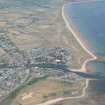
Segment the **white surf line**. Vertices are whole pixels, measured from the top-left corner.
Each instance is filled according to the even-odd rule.
[[[75,33],[75,29],[74,31],[68,20],[66,19],[67,17],[65,14],[65,9],[64,11],[65,4],[62,8],[62,16],[66,25],[70,32],[71,32],[78,42],[82,47],[92,58],[88,59],[85,61],[80,69],[80,71],[86,72],[86,64],[90,61],[98,59],[97,58],[97,56],[96,56],[86,48],[78,37],[76,31]],[[84,87],[81,95],[80,96],[68,97],[62,97],[50,100],[46,102],[39,104],[36,105],[49,105],[62,101],[69,99],[75,99],[84,98],[82,97],[86,96],[86,90],[88,87],[89,79],[86,79],[86,83],[85,87]],[[73,71],[79,71],[77,70],[73,69],[75,70]]]
[[[90,58],[85,61],[80,69],[81,71],[86,72],[86,64],[90,61],[98,59],[97,58],[97,56],[95,56],[92,52],[87,49],[79,38],[79,37],[75,31],[76,30],[72,28],[72,24],[70,24],[69,20],[66,20],[70,17],[67,17],[66,13],[65,15],[65,8],[64,10],[66,3],[62,8],[62,16],[64,20],[66,25],[69,30],[73,35],[81,46],[91,57],[92,58]],[[73,70],[73,69],[72,68],[72,70]]]
[[[65,8],[64,10],[65,6],[65,4],[62,8],[62,16],[64,20],[66,25],[70,32],[71,32],[78,42],[86,52],[90,55],[91,55],[92,59],[97,59],[97,58],[92,52],[87,49],[79,38],[79,37],[75,31],[72,27],[72,23],[71,25],[70,22],[66,19],[68,19],[67,15],[65,13]],[[86,62],[86,61],[85,60],[85,62]]]

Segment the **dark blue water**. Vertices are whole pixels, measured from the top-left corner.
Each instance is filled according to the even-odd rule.
[[[96,90],[100,90],[105,91],[105,1],[99,1],[95,2],[91,2],[77,3],[73,3],[67,4],[66,8],[65,8],[67,13],[70,18],[71,21],[72,19],[72,24],[73,24],[77,32],[78,31],[80,34],[80,39],[83,38],[84,40],[83,44],[87,45],[87,48],[98,57],[98,60],[89,62],[87,65],[87,69],[89,72],[93,72],[98,74],[103,77],[102,78],[97,80],[98,81],[91,81],[91,86],[96,88]]]
[[[76,3],[70,4],[68,5],[69,15],[73,22],[73,23],[81,34],[82,38],[87,40],[86,43],[89,47],[93,53],[95,53],[98,57],[98,55],[102,55],[105,56],[105,2],[103,1],[104,2],[99,2],[83,3]]]

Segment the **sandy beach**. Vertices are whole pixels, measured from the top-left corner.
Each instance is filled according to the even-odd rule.
[[[62,18],[63,18],[66,25],[70,32],[71,32],[78,42],[82,47],[82,48],[92,57],[88,59],[84,62],[79,70],[81,70],[79,71],[86,72],[86,64],[90,61],[98,59],[97,58],[97,56],[95,56],[92,52],[88,50],[84,44],[82,43],[82,39],[81,41],[78,34],[80,33],[76,32],[76,31],[73,27],[73,25],[71,21],[70,22],[70,17],[67,16],[65,9],[66,3],[62,8]],[[86,96],[86,90],[88,87],[89,79],[86,79],[86,83],[85,87],[84,87],[81,95],[80,96],[72,97],[62,97],[55,99],[50,100],[41,104],[37,104],[40,105],[50,105],[64,100],[71,99],[76,99],[81,98],[85,96]],[[78,70],[77,70],[73,69],[71,70],[78,71]]]
[[[69,18],[65,10],[65,4],[62,8],[62,16],[64,20],[66,25],[70,32],[71,32],[78,42],[82,47],[91,57],[92,58],[87,59],[83,64],[80,69],[81,71],[85,72],[86,70],[86,63],[92,60],[96,60],[97,58],[92,52],[87,49],[89,48],[85,48],[87,47],[83,44],[82,38],[80,41],[79,34],[75,29],[73,26],[71,19],[70,21],[70,16]]]

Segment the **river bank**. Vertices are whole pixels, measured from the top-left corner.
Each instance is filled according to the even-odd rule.
[[[65,9],[66,7],[66,3],[64,6],[63,4],[62,11],[62,17],[66,25],[70,32],[71,32],[78,42],[82,47],[91,57],[92,58],[89,58],[84,62],[79,70],[82,71],[82,72],[86,72],[86,64],[90,61],[96,60],[97,59],[97,55],[96,57],[92,52],[88,50],[84,44],[82,43],[81,39],[80,39],[78,34],[80,33],[76,32],[75,28],[73,28],[73,25],[71,21],[70,17],[68,17],[68,16]],[[62,101],[70,99],[76,99],[81,98],[85,96],[86,96],[86,90],[88,87],[89,79],[86,79],[86,83],[85,87],[84,87],[81,95],[80,96],[72,97],[65,97],[67,98],[61,97],[57,99],[53,99],[41,104],[37,104],[40,105],[49,105]],[[78,70],[72,69],[72,71],[75,70],[73,71],[78,71]]]

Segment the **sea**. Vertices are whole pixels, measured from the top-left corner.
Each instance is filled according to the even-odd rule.
[[[91,61],[86,64],[86,66],[87,72],[94,73],[95,73],[103,77],[96,80],[91,80],[89,84],[90,84],[90,87],[96,89],[94,90],[105,92],[105,1],[101,0],[100,1],[82,2],[76,2],[68,3],[65,7],[66,13],[69,19],[68,20],[72,26],[76,31],[78,34],[79,32],[78,36],[87,49],[93,53],[99,59]]]

